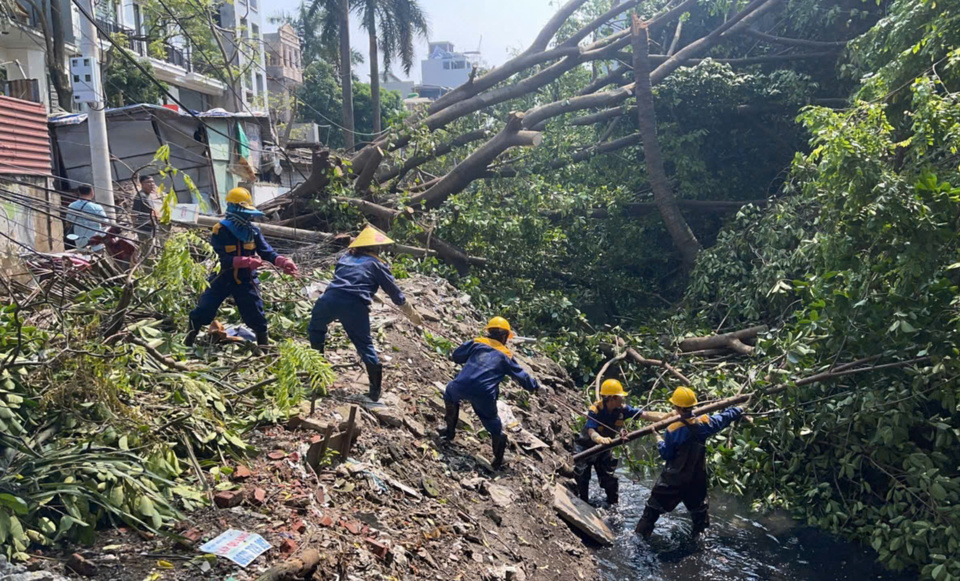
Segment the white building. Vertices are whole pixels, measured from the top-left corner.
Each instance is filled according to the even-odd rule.
[[[420,88],[420,96],[435,99],[463,84],[469,79],[473,66],[479,64],[479,53],[474,52],[464,53],[455,52],[453,43],[444,41],[429,42],[428,58],[421,61],[422,82]]]
[[[402,80],[390,71],[384,71],[381,81],[381,89],[400,92],[401,98],[405,99],[416,90],[414,81],[406,81]]]
[[[134,52],[149,61],[157,78],[167,84],[169,92],[190,109],[201,111],[219,107],[232,111],[265,111],[267,90],[265,53],[261,37],[262,19],[258,0],[236,0],[222,5],[219,15],[220,26],[245,37],[245,43],[231,42],[228,47],[235,61],[234,66],[245,72],[239,86],[232,90],[212,75],[208,61],[192,52],[188,38],[175,35],[166,42],[165,55],[159,59],[149,54],[144,10],[139,0],[97,0],[95,10],[97,24],[104,31],[111,34],[121,33],[129,39]],[[57,106],[70,112],[74,104],[59,104],[49,85],[45,56],[47,48],[39,17],[27,3],[23,3],[15,21],[0,22],[0,65],[4,68],[7,81],[36,78],[40,101],[50,107]],[[66,58],[78,55],[81,15],[70,0],[39,0],[38,5],[43,7],[52,29],[51,2],[60,8],[61,18],[60,26],[66,45]],[[107,82],[103,90],[110,94],[111,88]]]

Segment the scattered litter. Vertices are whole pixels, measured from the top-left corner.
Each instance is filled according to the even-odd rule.
[[[260,555],[271,548],[270,544],[258,534],[230,529],[207,543],[201,546],[199,550],[224,557],[243,567],[247,566]]]

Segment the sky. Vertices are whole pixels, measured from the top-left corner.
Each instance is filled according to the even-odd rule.
[[[479,49],[485,64],[489,66],[499,66],[511,58],[514,52],[526,48],[534,39],[539,31],[556,10],[556,0],[419,0],[429,18],[431,27],[430,41],[448,41],[453,43],[458,51],[473,51]],[[263,9],[263,27],[269,33],[277,27],[268,22],[269,17],[285,12],[293,15],[302,0],[271,0],[260,2]],[[368,42],[366,34],[360,31],[353,16],[351,24],[351,46],[365,56],[365,63],[354,72],[365,82],[369,79],[367,62]],[[414,65],[408,78],[420,82],[420,60],[426,58],[427,40],[417,42],[417,52]],[[401,78],[406,77],[396,65],[393,72]]]

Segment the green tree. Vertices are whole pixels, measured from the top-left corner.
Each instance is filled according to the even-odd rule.
[[[115,107],[141,103],[159,104],[164,96],[163,92],[151,78],[153,74],[153,67],[147,59],[139,59],[140,64],[147,70],[148,74],[144,74],[127,59],[123,58],[109,58],[103,71],[106,100],[106,106]]]
[[[323,61],[314,61],[304,69],[304,82],[297,93],[301,104],[298,108],[298,119],[302,122],[311,122],[330,128],[326,136],[327,145],[335,148],[344,146],[343,131],[337,131],[336,120],[341,110],[342,100],[342,91],[333,65]],[[355,82],[356,91],[354,96],[357,122],[356,129],[359,135],[368,135],[372,133],[373,109],[370,84]],[[401,95],[394,91],[381,91],[382,105],[382,113],[386,119],[401,118],[403,109]]]
[[[352,0],[360,16],[360,24],[368,34],[370,79],[373,113],[373,133],[378,134],[382,131],[381,122],[379,51],[383,53],[384,71],[389,71],[393,60],[399,57],[403,71],[408,75],[413,65],[414,51],[414,41],[417,36],[426,40],[429,36],[429,25],[426,15],[417,0]]]

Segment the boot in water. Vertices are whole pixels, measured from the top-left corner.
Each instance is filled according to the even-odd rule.
[[[651,507],[645,507],[642,517],[638,522],[635,529],[635,533],[646,539],[650,537],[661,514],[660,512],[650,508]]]
[[[507,445],[507,438],[506,434],[501,434],[499,437],[492,438],[492,442],[494,455],[494,459],[491,466],[495,469],[499,469],[503,466],[505,450]]]
[[[382,364],[376,363],[366,363],[366,369],[368,374],[369,384],[368,398],[374,401],[379,401],[382,389],[382,373],[383,369]]]
[[[438,432],[442,439],[451,443],[454,439],[459,418],[460,407],[458,403],[449,402],[444,400],[445,408],[445,424],[439,428]]]

